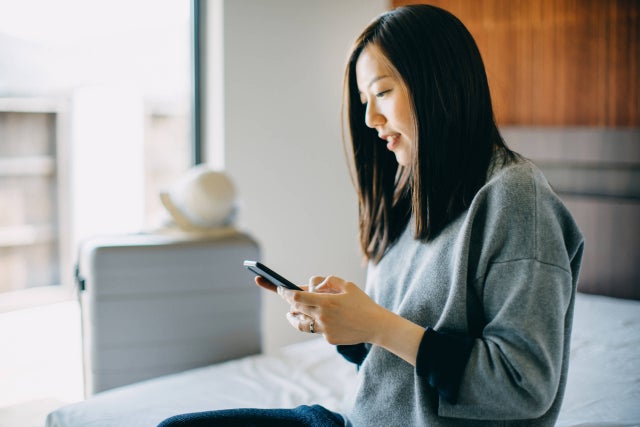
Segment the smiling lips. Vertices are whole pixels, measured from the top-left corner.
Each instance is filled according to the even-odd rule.
[[[381,134],[380,133],[379,138],[387,142],[386,146],[388,150],[393,151],[393,149],[397,147],[399,143],[400,134],[395,133],[396,134]]]

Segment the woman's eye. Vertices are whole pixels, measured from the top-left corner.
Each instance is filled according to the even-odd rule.
[[[375,97],[380,98],[385,97],[383,96],[391,91],[391,89],[387,89],[389,90],[386,90],[376,93]]]

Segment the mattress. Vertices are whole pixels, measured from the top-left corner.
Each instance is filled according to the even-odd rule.
[[[640,426],[640,301],[620,299],[578,293],[576,302],[567,389],[557,426],[561,427],[574,426]]]
[[[141,427],[153,426],[169,416],[181,413],[236,407],[294,407],[300,404],[318,403],[337,411],[343,410],[356,374],[354,366],[342,359],[331,345],[318,338],[285,347],[275,354],[251,356],[131,385],[101,393],[85,401],[63,407],[49,414],[46,425],[50,427],[124,426]],[[624,300],[592,295],[577,294],[570,368],[566,396],[557,426],[640,426],[640,301]]]

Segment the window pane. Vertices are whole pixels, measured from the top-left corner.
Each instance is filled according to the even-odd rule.
[[[172,182],[191,165],[191,13],[189,0],[20,0],[0,0],[0,207],[0,292],[31,287],[59,284],[69,278],[77,243],[90,235],[119,231],[139,231],[157,226],[163,213],[157,192]]]

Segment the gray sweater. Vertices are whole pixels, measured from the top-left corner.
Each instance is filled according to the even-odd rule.
[[[540,171],[528,161],[520,161],[491,172],[488,181],[475,197],[469,209],[447,227],[438,237],[427,243],[414,240],[412,223],[378,264],[369,266],[365,290],[377,303],[418,324],[446,334],[464,337],[471,342],[470,353],[466,354],[455,404],[443,398],[424,375],[417,375],[416,368],[382,348],[373,345],[361,364],[351,410],[347,415],[355,427],[386,426],[518,425],[552,426],[557,418],[565,389],[574,299],[583,246],[583,238],[571,215],[553,191]],[[429,348],[421,348],[420,352],[429,353]]]

